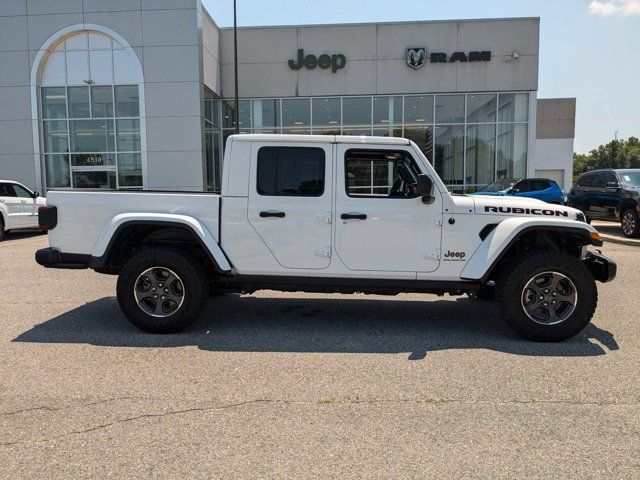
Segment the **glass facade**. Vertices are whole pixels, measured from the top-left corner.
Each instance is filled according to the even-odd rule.
[[[221,188],[222,144],[222,132],[221,125],[233,125],[233,113],[231,109],[208,89],[205,87],[204,137],[205,149],[205,170],[206,180],[205,190],[215,192],[220,192]]]
[[[407,138],[415,142],[431,162],[449,189],[455,192],[471,192],[499,178],[526,176],[529,134],[529,93],[479,93],[469,94],[320,97],[253,99],[240,100],[238,114],[240,133],[267,133],[388,136]],[[223,141],[234,131],[233,102],[222,102],[226,111],[220,111],[219,123],[222,127]]]
[[[138,85],[106,86],[41,87],[41,94],[44,161],[48,188],[142,188],[142,174],[140,121]]]
[[[115,40],[99,32],[84,31],[63,39],[55,45],[43,67],[40,90],[40,128],[45,176],[45,188],[97,188],[106,189],[143,188],[141,125],[139,89],[136,71],[137,59]]]

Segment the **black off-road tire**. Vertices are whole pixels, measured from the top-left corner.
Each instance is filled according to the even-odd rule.
[[[591,320],[597,306],[597,290],[594,278],[586,266],[577,258],[563,252],[559,252],[543,250],[534,250],[518,257],[503,269],[497,281],[496,294],[496,301],[503,318],[512,329],[521,336],[531,340],[545,342],[556,342],[568,339],[582,331]],[[526,284],[532,279],[543,272],[557,272],[569,278],[575,286],[577,297],[574,311],[565,319],[559,323],[551,325],[539,323],[531,319],[525,310],[522,300]]]
[[[197,319],[205,307],[208,299],[208,285],[207,274],[201,263],[190,252],[174,248],[161,246],[144,248],[135,253],[125,264],[120,271],[117,284],[117,297],[120,308],[131,323],[144,331],[151,333],[175,333],[181,331]],[[159,267],[171,270],[179,277],[183,286],[183,292],[184,298],[181,305],[167,317],[154,317],[142,309],[137,302],[134,291],[139,276],[148,269],[154,267]]]
[[[0,216],[0,243],[4,238],[5,232],[4,227],[4,223],[2,218]]]
[[[640,237],[640,218],[638,214],[634,208],[628,208],[622,212],[621,219],[621,225],[623,233],[627,238],[636,238]],[[628,222],[633,222],[630,224],[630,228],[625,229],[625,216],[629,216]]]

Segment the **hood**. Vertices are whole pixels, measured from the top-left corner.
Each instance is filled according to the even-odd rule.
[[[573,220],[580,219],[578,214],[583,215],[580,211],[576,209],[562,205],[550,204],[543,201],[527,197],[501,196],[488,196],[485,195],[473,197],[476,214],[484,215],[515,216],[539,216],[561,218]]]

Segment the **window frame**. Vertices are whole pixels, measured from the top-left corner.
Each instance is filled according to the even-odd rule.
[[[327,165],[327,157],[325,149],[318,147],[304,147],[294,146],[272,145],[264,145],[259,148],[256,154],[256,173],[255,192],[261,197],[279,197],[316,198],[323,197],[326,191]],[[279,149],[302,150],[309,150],[320,151],[322,154],[322,191],[318,194],[269,194],[261,193],[259,188],[260,174],[260,153],[266,149],[274,149],[278,151],[276,161],[279,161]]]
[[[402,149],[374,148],[354,148],[346,149],[344,156],[343,170],[345,193],[347,197],[357,199],[362,199],[366,198],[371,199],[384,199],[413,200],[421,195],[417,195],[409,197],[393,197],[368,194],[358,195],[354,195],[349,192],[347,164],[349,160],[348,157],[350,153],[354,151],[365,152],[376,152],[401,153],[408,157],[413,164],[419,174],[425,174],[419,164],[409,150]],[[369,160],[373,162],[377,160]]]

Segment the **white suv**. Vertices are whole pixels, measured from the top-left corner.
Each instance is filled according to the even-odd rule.
[[[32,191],[23,185],[17,182],[8,180],[0,180],[0,242],[3,238],[5,233],[10,230],[25,229],[38,229],[38,208],[46,204],[45,198],[39,196],[39,193]]]

